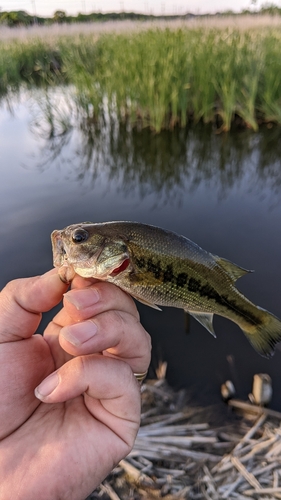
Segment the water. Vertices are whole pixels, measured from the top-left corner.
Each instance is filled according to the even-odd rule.
[[[42,273],[52,267],[50,233],[69,224],[82,221],[133,220],[157,225],[184,234],[204,248],[256,272],[239,280],[238,286],[251,300],[281,317],[280,251],[281,247],[281,173],[280,164],[281,152],[280,129],[264,129],[257,135],[245,130],[225,135],[217,135],[209,128],[199,126],[190,130],[178,130],[155,135],[148,130],[136,131],[107,124],[96,135],[75,126],[67,134],[47,138],[50,128],[42,109],[27,95],[20,102],[15,104],[13,114],[3,102],[0,111],[0,132],[1,170],[0,197],[1,219],[0,232],[1,286],[11,279]],[[250,391],[253,373],[268,372],[273,380],[273,396],[272,407],[281,410],[281,352],[277,351],[274,357],[268,361],[256,354],[235,324],[215,316],[216,340],[191,318],[187,334],[183,311],[165,308],[162,313],[140,305],[142,322],[153,338],[153,367],[160,359],[168,361],[168,379],[173,385],[189,387],[199,401],[209,403],[218,400],[220,384],[230,377],[234,381],[239,397],[245,398]]]

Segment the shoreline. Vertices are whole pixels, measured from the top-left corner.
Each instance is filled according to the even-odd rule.
[[[86,500],[120,500],[140,500],[162,498],[169,500],[202,499],[220,500],[224,498],[241,500],[249,498],[273,500],[281,498],[281,430],[280,425],[281,413],[275,412],[274,416],[268,415],[268,411],[244,402],[244,408],[240,414],[225,404],[225,415],[220,417],[216,407],[200,408],[188,401],[188,393],[184,391],[174,392],[163,379],[146,382],[142,389],[143,408],[141,426],[133,450],[112,472],[99,487]]]

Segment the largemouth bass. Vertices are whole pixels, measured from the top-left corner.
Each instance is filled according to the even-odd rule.
[[[54,260],[54,266],[59,267],[59,275],[63,281],[70,282],[76,273],[85,278],[91,277],[114,283],[139,301],[156,308],[161,305],[182,308],[193,316],[211,333],[215,336],[213,325],[213,315],[217,314],[233,321],[240,327],[252,345],[261,355],[268,357],[273,355],[275,344],[281,341],[281,321],[269,312],[255,305],[235,288],[235,281],[249,271],[204,250],[184,236],[154,226],[132,222],[119,222],[72,224],[62,230],[54,230],[51,236]]]

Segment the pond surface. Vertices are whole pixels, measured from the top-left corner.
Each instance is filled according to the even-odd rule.
[[[204,248],[256,272],[239,280],[238,288],[254,302],[281,317],[281,161],[281,147],[280,128],[265,129],[256,134],[244,130],[218,136],[211,128],[199,126],[189,130],[176,130],[155,135],[147,129],[139,131],[107,122],[96,134],[75,126],[65,135],[49,137],[49,124],[37,103],[26,95],[20,102],[14,103],[12,113],[6,103],[2,103],[0,110],[0,150],[1,174],[0,193],[1,223],[0,228],[1,286],[11,279],[42,273],[52,267],[50,234],[53,229],[60,229],[69,224],[84,221],[132,220],[157,225],[185,235]],[[161,313],[140,304],[142,322],[152,336],[153,344],[153,367],[160,359],[168,361],[167,379],[174,385],[189,387],[198,401],[215,402],[219,397],[220,384],[229,378],[235,383],[238,397],[245,398],[251,390],[253,373],[268,372],[273,380],[273,396],[272,407],[281,410],[281,350],[269,361],[257,355],[236,325],[219,317],[215,317],[216,340],[192,318],[187,333],[183,310],[165,309]]]

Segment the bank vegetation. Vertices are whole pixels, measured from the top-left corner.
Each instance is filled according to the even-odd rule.
[[[89,29],[82,33],[58,32],[45,36],[10,38],[0,37],[0,94],[4,97],[25,87],[41,86],[46,89],[60,85],[69,86],[75,95],[75,101],[87,123],[95,124],[109,116],[121,121],[128,121],[132,126],[149,127],[155,131],[199,122],[212,123],[218,131],[227,131],[237,125],[257,130],[261,124],[281,124],[281,28],[272,21],[271,26],[249,28],[202,25],[149,26],[143,24],[137,29],[126,29],[120,32]]]

